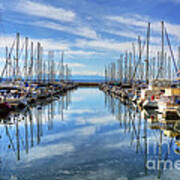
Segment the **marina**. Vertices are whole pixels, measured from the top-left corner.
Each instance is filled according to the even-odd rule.
[[[154,111],[138,110],[138,108],[130,104],[125,103],[118,99],[105,94],[96,88],[78,88],[80,89],[70,91],[64,96],[56,100],[43,105],[41,108],[33,107],[26,111],[13,113],[8,117],[1,119],[0,131],[1,153],[1,165],[0,174],[2,179],[47,179],[51,177],[53,179],[85,179],[88,175],[88,179],[169,179],[173,176],[179,178],[179,170],[176,168],[179,160],[179,137],[180,133],[179,126],[179,120],[167,120]],[[95,99],[97,103],[94,104]]]
[[[134,65],[132,62],[132,54],[121,56],[121,59],[105,68],[104,80],[86,81],[88,80],[73,80],[71,74],[71,70],[64,61],[64,51],[58,53],[57,58],[54,51],[48,51],[48,59],[43,59],[43,49],[38,41],[36,48],[36,52],[34,55],[34,47],[32,41],[30,51],[27,51],[28,47],[28,38],[25,38],[25,51],[22,47],[21,53],[24,53],[25,61],[22,62],[19,55],[19,42],[20,34],[16,33],[16,38],[12,46],[16,44],[15,53],[16,57],[14,63],[11,58],[13,50],[9,52],[6,46],[6,62],[2,72],[0,87],[0,122],[1,163],[0,177],[5,180],[12,179],[78,179],[116,179],[170,179],[172,171],[178,179],[180,144],[179,140],[180,134],[180,97],[179,78],[178,71],[173,73],[174,79],[169,79],[162,73],[165,67],[163,62],[164,58],[159,58],[159,65],[156,74],[150,77],[149,56],[148,52],[150,24],[148,24],[147,39],[147,55],[145,63],[146,67],[143,73],[140,61],[143,56],[140,49],[138,57],[134,56]],[[164,53],[164,22],[162,22],[162,48],[161,57]],[[175,69],[177,71],[177,66],[171,51]],[[139,36],[138,41],[141,50],[141,42]]]
[[[180,180],[180,170],[180,33],[179,12],[180,4],[178,0],[143,1],[135,0],[130,2],[126,1],[84,0],[70,1],[62,0],[11,0],[0,2],[0,130],[0,180]]]

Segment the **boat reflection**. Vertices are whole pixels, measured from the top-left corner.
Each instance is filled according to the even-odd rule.
[[[15,153],[16,155],[16,159],[19,161],[21,158],[21,151],[23,151],[27,154],[29,153],[30,149],[36,145],[39,145],[41,142],[41,137],[43,137],[43,131],[47,129],[50,131],[53,129],[53,122],[56,114],[57,115],[60,111],[61,115],[63,121],[63,112],[65,108],[67,109],[70,104],[71,97],[70,99],[71,93],[69,92],[68,91],[67,95],[62,96],[58,101],[53,100],[45,103],[42,103],[41,106],[37,107],[32,107],[24,109],[24,111],[10,113],[0,117],[0,126],[1,132],[0,136],[2,142],[6,142],[6,138],[8,138],[8,143],[1,144],[8,147],[2,147],[7,151],[11,151]],[[3,131],[3,126],[5,129],[5,131]],[[64,103],[66,104],[64,107]]]
[[[126,103],[126,106],[121,100],[105,94],[105,107],[109,109],[109,113],[110,112],[115,115],[120,124],[120,128],[124,130],[124,133],[131,136],[130,146],[134,149],[137,154],[141,154],[144,159],[144,173],[146,176],[152,172],[157,171],[157,178],[161,178],[164,171],[167,171],[168,169],[172,169],[173,164],[179,159],[177,155],[180,154],[180,120],[166,118],[161,114],[154,110],[146,111],[148,110],[142,110],[137,107],[130,104]]]

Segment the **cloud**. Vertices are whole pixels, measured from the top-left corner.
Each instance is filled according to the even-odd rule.
[[[87,66],[85,64],[75,63],[65,63],[68,64],[68,67],[73,68],[83,68]]]
[[[128,15],[116,16],[106,16],[105,18],[110,21],[122,24],[123,25],[131,27],[134,27],[134,30],[133,29],[131,33],[126,34],[128,33],[126,32],[118,32],[119,34],[120,35],[128,37],[128,34],[130,38],[134,38],[135,36],[136,35],[132,32],[134,31],[135,31],[137,27],[141,27],[141,33],[144,32],[145,34],[147,27],[149,21],[151,24],[151,30],[153,33],[157,33],[160,34],[161,32],[161,21],[152,19],[151,18],[147,16],[143,16],[136,14],[126,14]],[[176,24],[173,24],[166,21],[164,21],[166,29],[167,29],[169,34],[173,36],[174,36],[180,40],[180,35],[179,33],[180,29],[180,25]],[[154,42],[158,43],[158,42],[160,39],[151,35],[151,39],[153,43]],[[116,34],[118,33],[116,32],[111,32]],[[137,31],[136,34],[138,35]],[[160,45],[160,42],[159,43]]]
[[[76,24],[72,26],[72,25],[67,26],[58,24],[53,22],[47,21],[39,21],[31,23],[31,25],[34,25],[46,28],[52,29],[57,31],[61,31],[72,34],[88,38],[97,39],[97,35],[96,32],[92,29],[91,28]]]
[[[76,114],[81,115],[85,113],[94,113],[94,110],[90,109],[72,109],[68,111],[67,110],[67,114]],[[86,91],[85,93],[87,93]],[[73,98],[74,98],[74,97],[73,96]]]
[[[141,18],[138,17],[140,16],[134,15],[135,16],[128,15],[127,17],[125,16],[107,16],[106,19],[109,20],[124,24],[134,26],[147,27],[147,22],[143,20],[142,22]]]
[[[60,40],[58,42],[58,40],[47,38],[49,39],[42,39],[44,38],[40,39],[33,38],[28,40],[30,41],[28,42],[32,41],[34,42],[34,46],[36,46],[37,42],[40,42],[43,47],[44,48],[50,50],[67,50],[69,49],[69,45],[65,42]],[[6,46],[8,47],[12,47],[13,42],[15,39],[15,35],[3,35],[5,36],[0,36],[0,48],[5,48]],[[25,38],[24,36],[20,36],[21,40],[21,42],[20,47],[24,42]]]
[[[107,33],[112,34],[118,36],[129,38],[133,40],[137,40],[138,36],[141,35],[141,38],[145,39],[146,37],[146,32],[133,32],[133,30],[131,31],[123,30],[117,31],[119,30],[104,29],[103,31]],[[161,41],[162,40],[158,37],[151,36],[150,39],[151,42],[154,43],[160,43]]]
[[[62,41],[60,41],[53,39],[32,39],[32,41],[36,42],[34,43],[40,42],[42,46],[46,49],[51,50],[68,50],[70,48],[68,44]]]
[[[136,39],[137,39],[137,33],[133,32],[126,31],[122,31],[107,29],[102,30],[107,33],[115,35],[129,38]]]
[[[105,52],[106,50],[113,51],[117,51],[119,52],[127,50],[132,49],[131,43],[133,42],[128,41],[130,42],[118,42],[112,39],[105,39],[91,40],[77,39],[76,44],[76,46],[83,48],[83,47],[87,47],[94,48],[98,49],[102,51],[104,50]]]
[[[102,53],[94,51],[90,51],[76,50],[69,50],[67,51],[68,55],[74,55],[87,56],[93,55],[102,54]]]
[[[62,8],[52,7],[54,6],[39,3],[35,2],[21,0],[17,5],[15,9],[17,11],[25,14],[42,17],[65,22],[70,22],[75,20],[76,15],[73,11],[69,10],[66,10]]]

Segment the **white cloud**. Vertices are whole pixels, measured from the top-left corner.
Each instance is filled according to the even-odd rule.
[[[47,18],[48,18],[60,21],[70,22],[74,20],[76,16],[76,15],[73,11],[69,10],[64,10],[66,9],[54,7],[50,5],[47,5],[39,3],[33,2],[26,0],[27,1],[21,0],[17,5],[15,8],[16,11],[26,14],[31,15]]]
[[[31,23],[31,25],[34,25],[47,28],[59,31],[63,31],[64,32],[69,33],[80,36],[88,38],[97,39],[97,35],[95,31],[92,29],[88,27],[85,27],[81,25],[75,24],[74,26],[68,25],[70,26],[61,25],[53,22],[47,21],[39,21]]]
[[[151,30],[155,33],[161,34],[161,21],[151,19],[150,17],[138,15],[136,14],[128,14],[124,16],[107,16],[106,19],[112,21],[112,22],[116,22],[122,24],[126,26],[130,26],[135,28],[134,29],[135,31],[137,27],[141,27],[142,28],[141,30],[142,32],[146,32],[147,27],[149,21],[151,24]],[[180,40],[180,35],[179,33],[180,29],[180,25],[178,24],[174,24],[164,21],[165,25],[166,29],[167,28],[169,35],[170,33],[173,37],[174,36]],[[154,42],[158,43],[159,39],[160,38],[155,37],[151,37],[152,42]],[[131,32],[129,35],[130,38],[135,36],[136,35]],[[128,34],[126,33],[120,34],[128,37]],[[139,34],[137,33],[136,33],[137,35]],[[113,32],[116,33],[118,32]],[[160,45],[160,42],[159,43]]]
[[[95,31],[87,27],[79,27],[75,30],[77,30],[78,33],[79,31],[79,35],[86,37],[88,37],[96,39],[97,37],[97,35]]]
[[[137,33],[134,32],[122,31],[115,30],[107,29],[102,30],[107,33],[108,33],[120,36],[130,38],[136,39],[137,37]]]
[[[40,42],[42,46],[46,49],[51,50],[67,50],[69,49],[69,45],[66,43],[65,42],[52,39],[32,39],[32,41],[36,43],[39,42]]]
[[[109,29],[109,30],[106,29],[102,31],[104,31],[104,32],[119,36],[133,39],[137,39],[140,34],[142,36],[140,37],[144,39],[146,38],[145,35],[146,37],[146,32],[141,33],[143,32],[136,33],[138,32],[133,32],[133,30],[131,31],[124,30],[124,31],[113,30]],[[152,36],[154,37],[151,36],[150,39],[151,42],[156,43],[160,43],[161,41],[160,37],[156,37]]]
[[[177,40],[180,41],[180,32],[179,34],[180,30],[180,25],[174,24],[166,23],[166,27],[169,34],[170,32],[170,34],[175,36],[179,39]]]
[[[65,42],[64,41],[60,41],[52,39],[37,39],[33,38],[35,39],[29,39],[29,41],[33,41],[34,43],[34,47],[36,46],[37,42],[40,42],[43,47],[44,48],[50,50],[67,50],[69,49],[69,45]],[[6,46],[10,48],[11,47],[12,47],[13,42],[15,39],[15,35],[6,35],[4,36],[0,36],[0,48],[5,48]],[[20,47],[22,44],[22,42],[24,42],[25,37],[21,36],[21,42]]]
[[[94,51],[90,51],[76,50],[70,50],[66,52],[69,54],[67,55],[76,55],[87,56],[100,54],[102,54]]]
[[[104,50],[117,51],[119,52],[127,50],[132,49],[132,47],[131,42],[116,42],[115,40],[111,39],[106,39],[90,40],[78,39],[76,42],[76,46],[83,48],[84,47],[88,47],[95,48],[100,50]]]
[[[67,110],[67,114],[79,114],[80,115],[86,113],[94,113],[94,110],[90,109],[72,109],[68,111]],[[87,93],[87,92],[86,91],[86,93]]]
[[[77,63],[65,63],[68,64],[68,67],[73,68],[83,68],[87,66],[85,64]]]
[[[137,18],[137,15],[134,15],[133,17],[129,15],[127,17],[125,16],[107,16],[106,19],[120,23],[133,26],[147,27],[147,22],[143,20],[143,21],[139,18]]]

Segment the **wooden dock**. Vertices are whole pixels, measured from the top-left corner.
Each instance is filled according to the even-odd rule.
[[[80,87],[99,87],[100,83],[96,82],[79,82],[76,84]]]

